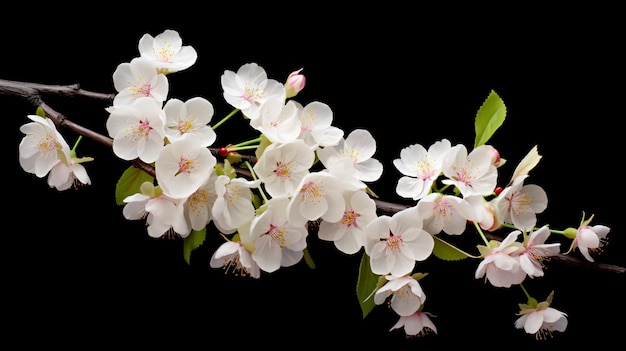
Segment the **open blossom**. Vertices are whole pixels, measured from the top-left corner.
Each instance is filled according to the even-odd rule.
[[[51,169],[48,178],[48,182],[49,186],[55,188],[60,191],[66,190],[77,185],[87,185],[91,184],[90,178],[85,168],[81,163],[93,160],[91,157],[78,158],[71,156],[67,163],[61,160]]]
[[[301,130],[299,138],[302,139],[309,145],[316,149],[320,147],[332,146],[337,145],[342,138],[344,134],[343,130],[332,125],[333,119],[333,113],[330,107],[325,103],[317,101],[313,101],[304,106],[296,102],[298,109],[298,117],[301,123]]]
[[[213,205],[212,210],[213,221],[220,230],[227,234],[235,232],[238,227],[251,220],[255,215],[255,209],[252,200],[251,188],[259,187],[261,180],[249,180],[240,177],[232,178],[225,175],[219,175],[215,181],[215,189],[217,197]]]
[[[142,97],[135,100],[131,105],[123,105],[116,108],[111,112],[106,122],[106,126],[109,136],[113,138],[113,153],[122,159],[129,161],[138,158],[147,163],[153,163],[157,158],[159,153],[164,146],[165,135],[164,130],[165,115],[160,106],[154,99],[147,97]]]
[[[213,170],[205,183],[199,186],[198,189],[189,196],[184,203],[184,209],[185,217],[193,230],[199,231],[205,228],[213,219],[211,209],[217,198],[217,194],[215,190],[215,181],[218,175]]]
[[[369,131],[362,129],[356,129],[349,134],[345,139],[341,138],[336,146],[324,147],[318,151],[318,157],[325,166],[331,158],[340,157],[344,157],[352,161],[354,168],[355,177],[359,180],[366,182],[370,182],[378,180],[382,174],[383,170],[382,164],[376,159],[372,158],[376,150],[376,142]]]
[[[520,308],[518,315],[522,315],[515,322],[515,326],[518,330],[523,328],[526,333],[530,334],[534,334],[536,338],[542,340],[553,336],[554,331],[564,332],[568,324],[567,314],[549,306],[552,304],[553,292],[549,295],[546,301],[540,302],[533,301],[529,304],[519,304]]]
[[[437,334],[437,329],[427,313],[422,311],[418,311],[413,314],[408,316],[400,316],[399,320],[394,324],[390,330],[398,329],[403,328],[407,337],[422,337],[428,335],[429,333],[433,333]]]
[[[226,69],[221,77],[221,83],[223,90],[223,97],[230,105],[237,109],[240,109],[243,114],[249,118],[257,115],[256,111],[261,104],[266,101],[271,99],[286,100],[286,90],[283,84],[273,79],[268,79],[266,71],[262,67],[255,63],[248,63],[243,65],[235,72]]]
[[[280,98],[274,98],[264,101],[250,116],[250,125],[264,135],[272,142],[276,142],[285,143],[293,141],[297,139],[300,133],[300,121],[297,117],[298,110],[296,104],[292,100],[285,102],[285,100]]]
[[[265,205],[265,211],[253,218],[249,226],[249,237],[255,248],[252,256],[262,270],[268,272],[273,272],[282,267],[292,266],[300,261],[304,255],[303,250],[307,247],[306,239],[308,235],[307,227],[302,225],[296,225],[289,221],[286,212],[289,201],[289,198],[272,198]],[[246,227],[240,228],[240,232],[247,228]]]
[[[411,273],[417,261],[422,261],[430,256],[434,247],[434,240],[432,236],[422,229],[422,220],[414,206],[397,212],[391,216],[383,215],[370,222],[365,230],[366,236],[365,252],[370,258],[370,265],[373,273],[379,275],[389,274],[400,277]]]
[[[358,178],[359,176],[356,171],[354,163],[351,158],[337,154],[334,154],[326,159],[324,163],[327,172],[331,174],[341,182],[344,189],[354,191],[361,190],[365,190],[368,185]],[[322,154],[325,151],[322,149],[318,149],[318,155]]]
[[[149,182],[144,182],[140,188],[140,192],[129,196],[124,199],[125,205],[123,209],[123,214],[126,219],[131,220],[135,220],[146,219],[147,229],[149,236],[157,238],[165,237],[169,237],[175,234],[185,238],[191,233],[191,229],[188,224],[185,218],[183,204],[185,199],[173,199],[162,193],[160,187],[156,186]]]
[[[503,242],[491,241],[489,247],[483,246],[477,246],[483,257],[475,273],[475,278],[479,279],[483,277],[495,287],[509,287],[514,284],[519,284],[526,278],[526,273],[521,267],[519,260],[519,252],[521,243],[515,241],[522,231],[516,230],[507,235]]]
[[[173,98],[168,100],[163,108],[165,115],[164,133],[170,142],[185,138],[191,138],[195,139],[200,146],[209,147],[215,142],[217,136],[213,128],[209,125],[214,113],[213,105],[207,100],[201,97],[194,97],[184,101]]]
[[[393,164],[403,176],[399,180],[396,189],[398,195],[415,200],[419,200],[429,193],[433,184],[443,170],[443,162],[451,147],[450,140],[443,139],[431,145],[427,151],[421,144],[416,144],[403,148],[400,152],[400,158],[393,160]]]
[[[558,255],[560,251],[560,243],[556,243],[546,244],[545,242],[550,234],[549,226],[543,226],[539,229],[532,232],[524,243],[524,249],[519,254],[520,267],[526,272],[530,278],[544,276],[542,261],[552,256]]]
[[[237,275],[246,276],[248,275],[254,278],[260,278],[260,268],[253,258],[251,253],[248,248],[251,245],[249,239],[244,239],[242,234],[239,241],[228,240],[219,246],[210,259],[210,267],[215,268],[223,267],[226,271],[230,271]]]
[[[177,31],[168,29],[159,34],[154,37],[149,34],[145,34],[140,38],[138,48],[141,57],[145,58],[151,61],[160,73],[169,74],[187,69],[195,63],[197,59],[197,51],[191,46],[186,46],[182,45],[182,39]]]
[[[318,237],[322,240],[334,242],[337,249],[347,254],[353,254],[359,251],[365,244],[365,228],[367,224],[377,218],[377,210],[375,201],[363,190],[353,191],[346,190],[343,194],[345,201],[345,208],[343,217],[338,222],[321,221],[318,232]]]
[[[391,296],[390,304],[391,308],[400,316],[410,316],[417,312],[426,300],[426,296],[419,283],[420,282],[410,275],[399,277],[391,275],[385,276],[387,282],[375,292],[374,301],[377,305],[384,303]]]
[[[595,225],[591,226],[590,224],[594,216],[591,217],[583,221],[576,231],[576,234],[569,251],[578,248],[583,257],[590,262],[594,262],[594,259],[591,255],[592,252],[596,252],[599,250],[605,245],[607,236],[610,231],[610,227],[603,225]]]
[[[113,101],[113,109],[122,105],[130,105],[136,100],[141,97],[148,97],[153,99],[161,106],[166,99],[169,91],[169,85],[167,77],[163,74],[158,72],[152,61],[145,58],[137,57],[131,61],[119,64],[113,74],[113,82],[117,93]]]
[[[543,212],[547,207],[548,200],[546,193],[540,186],[533,184],[523,184],[528,175],[523,175],[514,179],[511,185],[508,186],[492,201],[500,217],[503,222],[512,224],[517,228],[523,231],[528,231],[535,227],[537,220],[536,214]]]
[[[493,162],[493,152],[491,147],[487,145],[483,145],[473,149],[468,155],[466,147],[462,144],[452,146],[444,161],[443,173],[446,178],[442,180],[443,184],[456,186],[464,197],[474,195],[488,195],[492,193],[497,183],[498,172]]]
[[[298,189],[299,184],[302,179],[309,171],[315,160],[315,152],[299,138],[293,141],[286,143],[273,143],[266,147],[255,165],[253,169],[260,180],[264,183],[265,189],[272,197],[292,196]]]
[[[473,205],[466,200],[457,196],[438,193],[431,193],[422,198],[417,205],[418,209],[424,214],[423,228],[429,233],[435,235],[442,231],[448,234],[455,235],[461,234],[466,230],[468,220],[476,220],[477,215]]]
[[[217,161],[209,149],[198,144],[197,140],[191,139],[182,139],[166,145],[159,154],[155,164],[155,172],[158,183],[166,194],[173,198],[187,198],[208,180],[216,165]]]
[[[27,117],[32,121],[21,126],[20,131],[25,134],[19,145],[19,162],[24,171],[34,174],[41,179],[48,174],[55,165],[62,159],[66,161],[70,159],[70,148],[66,141],[56,128],[55,124],[51,119],[42,117],[37,115],[28,115]]]
[[[304,225],[309,221],[321,219],[331,222],[337,222],[343,217],[345,208],[345,201],[342,194],[344,190],[343,184],[340,179],[327,172],[322,171],[318,172],[312,172],[305,175],[300,182],[297,188],[297,192],[293,195],[288,206],[288,210],[289,221],[297,225]]]

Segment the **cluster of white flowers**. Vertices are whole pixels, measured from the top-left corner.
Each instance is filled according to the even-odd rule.
[[[507,163],[485,139],[471,150],[442,138],[427,148],[417,143],[402,149],[393,164],[401,175],[395,189],[399,196],[416,202],[392,215],[378,215],[375,196],[366,184],[380,179],[384,165],[374,157],[377,142],[369,131],[359,128],[347,134],[333,125],[333,112],[327,104],[315,101],[303,105],[294,99],[305,86],[305,77],[297,69],[282,83],[268,77],[266,71],[255,63],[244,64],[236,71],[225,70],[221,78],[224,100],[235,110],[213,125],[214,106],[201,96],[184,101],[169,97],[168,75],[186,69],[195,63],[198,54],[191,46],[184,46],[177,31],[167,30],[157,36],[144,35],[139,42],[140,56],[118,66],[112,76],[116,93],[106,124],[115,156],[127,161],[139,160],[155,167],[152,176],[130,166],[124,179],[143,172],[136,183],[127,183],[121,197],[125,219],[146,221],[148,235],[156,238],[206,235],[208,225],[225,238],[210,259],[210,267],[231,269],[254,278],[302,262],[314,222],[318,239],[333,242],[336,248],[347,255],[362,254],[369,269],[359,272],[361,281],[372,282],[360,295],[365,315],[373,305],[388,304],[400,319],[391,329],[403,328],[408,337],[438,332],[429,312],[424,312],[426,295],[419,282],[428,274],[417,271],[418,263],[434,255],[446,259],[478,258],[475,276],[497,287],[521,286],[525,279],[543,277],[544,259],[562,254],[559,243],[545,243],[552,233],[573,240],[566,254],[578,248],[586,260],[593,261],[591,254],[602,247],[610,228],[603,225],[590,226],[591,218],[583,219],[578,227],[560,231],[537,225],[537,215],[547,209],[547,194],[540,186],[527,183],[529,173],[541,159],[536,146],[525,156],[504,188],[498,186],[498,168]],[[51,120],[40,115],[28,115],[32,121],[20,129],[25,135],[19,147],[19,161],[25,171],[47,179],[50,186],[62,190],[91,183],[82,163],[92,158],[77,158]],[[552,296],[540,304],[522,287],[529,301],[520,305],[520,316],[513,325],[539,337],[566,330],[566,314],[550,307]],[[259,134],[259,138],[212,151],[217,127],[239,112]],[[478,231],[485,245],[477,245],[477,256],[456,249],[451,252],[437,248],[452,247],[439,233],[454,236]],[[512,231],[502,240],[488,240],[484,233],[508,228]],[[240,156],[242,150],[254,150],[253,163]]]

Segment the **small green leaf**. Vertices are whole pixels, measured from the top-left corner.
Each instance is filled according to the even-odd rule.
[[[433,255],[443,260],[450,261],[454,261],[464,259],[470,257],[474,257],[467,253],[448,243],[443,240],[437,236],[432,236],[435,240],[435,244],[433,250]]]
[[[183,253],[185,261],[190,265],[190,260],[192,251],[196,249],[205,241],[206,237],[206,227],[199,231],[193,230],[188,236],[183,239]]]
[[[478,111],[475,120],[475,129],[476,135],[474,147],[475,148],[486,143],[503,123],[506,116],[506,107],[500,97],[492,89],[489,95]]]
[[[374,300],[371,296],[377,286],[380,277],[376,275],[371,271],[369,260],[369,256],[364,253],[360,262],[359,273],[357,283],[357,295],[363,317],[364,319],[375,306]]]
[[[127,169],[126,169],[118,181],[116,185],[115,195],[116,197],[116,203],[119,205],[124,205],[123,201],[126,197],[140,192],[140,187],[144,182],[148,182],[153,183],[154,179],[151,175],[136,167],[131,166]]]

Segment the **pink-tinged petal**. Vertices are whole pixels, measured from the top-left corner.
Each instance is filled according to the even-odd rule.
[[[536,226],[537,221],[537,217],[535,213],[527,210],[522,212],[514,211],[511,215],[512,220],[515,227],[523,230],[528,231]]]
[[[558,331],[563,332],[567,328],[568,322],[567,317],[566,319],[563,315],[562,317],[552,324],[552,329]]]
[[[409,316],[415,313],[423,303],[422,299],[418,296],[412,294],[404,293],[399,295],[397,294],[392,298],[391,307],[398,315],[403,316]]]
[[[519,265],[518,261],[514,258],[510,256],[503,254],[496,254],[494,255],[493,256],[493,263],[498,269],[506,271],[510,271],[514,269],[515,267]]]
[[[411,198],[416,200],[425,196],[430,189],[426,187],[424,182],[421,179],[405,176],[400,178],[397,184],[396,189],[397,194],[405,198]]]
[[[437,329],[436,327],[430,318],[424,313],[419,313],[419,316],[422,322],[423,326],[423,328],[426,327],[432,330],[435,334],[437,333]]]
[[[524,329],[527,333],[531,334],[535,334],[541,327],[543,324],[544,320],[544,316],[540,313],[537,311],[529,313],[524,325]]]
[[[516,230],[514,231],[513,231],[509,234],[505,238],[498,247],[503,248],[507,246],[516,241],[518,237],[521,232],[520,230]]]
[[[548,238],[550,234],[550,231],[548,226],[544,226],[539,229],[535,231],[531,234],[529,239],[529,243],[531,243],[534,245],[543,244]]]
[[[534,213],[541,213],[546,209],[548,204],[548,200],[546,192],[540,186],[533,184],[526,184],[521,189],[522,192],[527,194],[530,199],[530,207]]]
[[[262,270],[270,273],[275,271],[279,269],[281,264],[282,256],[282,250],[274,245],[269,237],[263,237],[255,241],[255,245],[256,249],[252,256],[255,261]]]
[[[524,272],[526,272],[529,276],[534,277],[539,277],[544,275],[544,273],[537,261],[533,259],[528,257],[528,254],[522,254],[524,255],[520,255],[520,266]]]
[[[478,279],[484,277],[486,272],[486,268],[488,267],[488,263],[484,260],[480,262],[475,272],[475,279]]]
[[[590,248],[595,248],[599,247],[600,243],[600,239],[594,231],[589,228],[581,229],[576,239],[578,245],[581,249],[581,251]]]
[[[334,241],[336,247],[341,251],[349,255],[357,253],[363,246],[363,236],[361,230],[357,229],[345,230],[344,228],[343,234],[341,234],[340,238]],[[346,228],[345,225],[341,227]]]
[[[563,313],[551,307],[549,307],[542,311],[541,311],[544,317],[544,322],[547,323],[553,323],[555,322],[562,317],[563,317]]]
[[[610,232],[610,228],[608,226],[602,225],[595,225],[590,228],[597,234],[597,236],[600,238],[605,238],[608,234]]]
[[[418,261],[422,261],[428,258],[432,253],[434,246],[434,238],[424,230],[420,230],[420,235],[416,239],[409,242],[405,242],[401,248],[401,252],[409,258]]]
[[[227,256],[237,253],[240,247],[240,244],[235,242],[230,242],[230,241],[224,243],[218,247],[218,249],[214,252],[213,257],[216,259],[220,259]],[[213,265],[210,266],[214,267]]]
[[[528,314],[524,314],[516,320],[514,324],[517,329],[521,329],[524,327],[527,317],[528,319]]]
[[[357,155],[352,155],[357,157],[356,160],[357,162],[361,162],[372,157],[374,155],[376,148],[376,143],[373,137],[370,132],[364,129],[355,129],[348,135],[345,141],[345,148],[358,151]]]
[[[302,250],[292,250],[286,248],[282,250],[281,262],[281,266],[283,267],[287,267],[292,266],[299,262],[300,262],[304,255]]]
[[[387,262],[389,271],[392,275],[400,277],[405,275],[410,274],[415,266],[415,260],[409,258],[401,254],[396,255],[388,255],[388,260]]]
[[[370,257],[370,267],[373,273],[378,275],[387,274],[389,273],[388,265],[386,261],[387,260],[387,256],[383,255],[378,255],[378,257]]]
[[[159,238],[163,236],[171,227],[169,224],[162,221],[152,215],[149,215],[147,223],[149,224],[147,228],[147,232],[150,237]]]
[[[357,172],[360,180],[367,182],[371,182],[375,181],[379,179],[383,172],[383,167],[382,163],[378,160],[371,158],[360,162],[355,165],[355,169]]]
[[[424,326],[422,321],[417,314],[411,316],[405,317],[404,324],[404,329],[406,334],[409,335],[416,335],[418,334],[422,331]]]

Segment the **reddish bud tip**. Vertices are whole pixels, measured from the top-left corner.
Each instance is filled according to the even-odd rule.
[[[503,188],[499,186],[495,188],[494,191],[495,194],[498,195],[503,191]]]
[[[220,148],[219,147],[218,154],[222,157],[227,157],[229,153],[228,149],[224,147]]]

